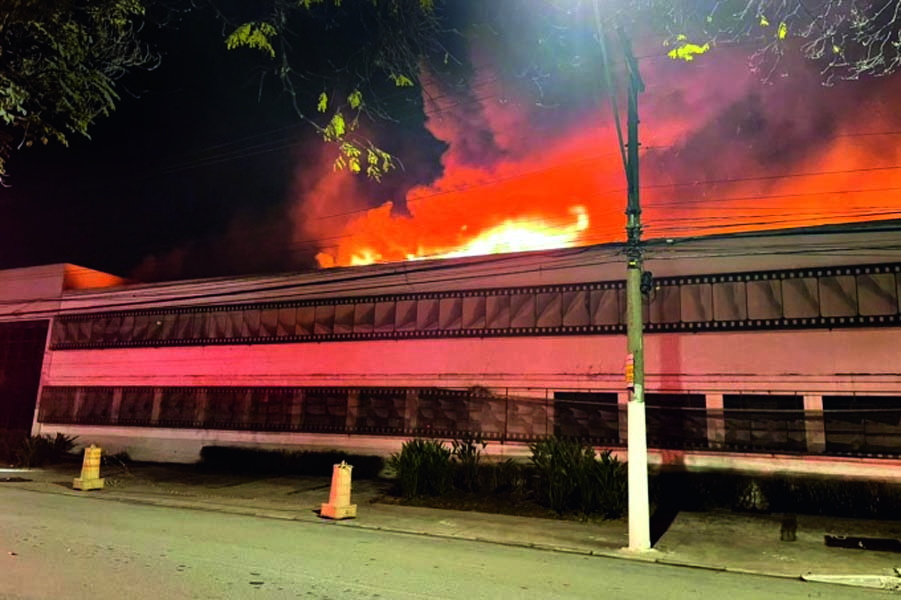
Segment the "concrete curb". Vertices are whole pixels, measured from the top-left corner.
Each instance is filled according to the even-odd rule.
[[[625,550],[587,549],[528,542],[498,540],[474,536],[447,534],[421,530],[370,524],[356,520],[334,521],[320,518],[313,512],[284,511],[275,509],[258,509],[196,501],[161,498],[144,498],[119,494],[105,490],[99,493],[87,492],[76,492],[64,488],[54,489],[44,484],[41,489],[25,484],[10,484],[10,487],[28,492],[61,495],[71,497],[164,508],[175,508],[241,516],[270,519],[326,526],[345,527],[440,539],[449,539],[558,553],[641,562],[666,566],[802,581],[809,581],[804,574],[792,575],[721,565],[713,565],[682,560],[669,556],[656,556],[660,551],[652,550],[648,553],[635,553]],[[845,586],[854,584],[836,581],[832,582],[820,581]]]
[[[897,576],[878,576],[856,575],[819,575],[812,574],[801,577],[803,580],[812,582],[837,584],[847,586],[884,590],[889,591],[897,591],[901,590],[901,577]]]

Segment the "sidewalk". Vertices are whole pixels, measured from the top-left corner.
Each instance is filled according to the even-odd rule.
[[[623,549],[629,542],[626,522],[584,523],[402,506],[373,502],[387,490],[384,482],[354,480],[352,500],[359,506],[357,519],[334,522],[320,519],[315,511],[329,498],[329,478],[301,477],[257,477],[237,475],[200,473],[188,466],[138,465],[126,469],[111,467],[101,473],[106,479],[106,489],[84,493],[72,489],[72,479],[78,475],[77,465],[38,470],[0,472],[0,480],[12,476],[30,480],[0,484],[41,493],[53,493],[92,499],[220,512],[314,523],[324,526],[353,527],[468,540],[580,554],[620,558],[727,571],[796,578],[809,575],[840,576],[866,576],[839,582],[894,589],[901,580],[895,577],[895,567],[901,566],[901,554],[829,547],[824,545],[824,534],[901,538],[901,522],[860,521],[798,516],[797,542],[781,542],[779,516],[742,515],[730,513],[680,513],[652,551],[636,554]]]

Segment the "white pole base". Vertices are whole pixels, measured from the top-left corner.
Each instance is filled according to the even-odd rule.
[[[628,484],[629,549],[633,551],[643,551],[650,550],[650,522],[648,491],[647,444],[646,433],[646,413],[642,389],[636,389],[634,394],[643,401],[631,400],[628,404],[628,448],[627,452]]]

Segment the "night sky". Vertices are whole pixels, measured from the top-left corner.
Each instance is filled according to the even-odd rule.
[[[590,229],[578,231],[580,243],[610,242],[622,238],[624,183],[591,31],[566,31],[547,41],[548,59],[518,56],[536,38],[536,20],[525,11],[503,12],[507,31],[472,28],[457,48],[464,68],[435,76],[423,72],[424,93],[400,94],[394,107],[398,122],[366,123],[373,140],[402,159],[404,167],[377,184],[332,171],[331,157],[309,127],[300,123],[279,86],[267,78],[259,98],[262,58],[251,51],[226,51],[221,26],[207,10],[185,13],[177,26],[147,29],[145,38],[162,54],[162,65],[154,71],[132,74],[121,81],[121,102],[113,116],[99,119],[89,140],[72,137],[70,147],[29,148],[13,155],[8,164],[10,188],[0,190],[0,269],[66,261],[144,281],[314,269],[318,252],[327,252],[337,264],[350,264],[363,248],[386,260],[443,254],[512,219],[542,230],[577,231],[577,208],[590,217]],[[638,38],[635,50],[648,88],[642,99],[643,182],[648,236],[677,236],[901,216],[901,114],[894,101],[901,93],[899,76],[822,86],[816,67],[787,55],[783,72],[765,83],[747,68],[747,51],[722,49],[689,65],[668,60],[661,46]],[[520,0],[497,0],[486,11],[520,5]],[[554,78],[544,78],[547,64],[554,64]],[[310,44],[331,51],[321,39]]]
[[[68,149],[57,145],[24,149],[9,158],[9,188],[0,190],[0,269],[68,261],[125,276],[159,279],[312,268],[316,244],[295,244],[285,207],[297,168],[323,169],[322,146],[309,127],[300,123],[288,100],[269,73],[260,98],[261,59],[251,50],[226,50],[221,26],[209,10],[194,10],[162,29],[149,25],[144,36],[163,59],[154,71],[133,73],[120,81],[121,101],[112,116],[99,118],[87,139],[72,134]],[[443,147],[424,131],[414,115],[397,128],[401,139],[389,146],[401,153],[414,144],[436,166]],[[378,194],[400,194],[411,185],[433,176],[411,163],[412,170],[385,179]],[[153,257],[168,258],[168,264],[155,264]]]

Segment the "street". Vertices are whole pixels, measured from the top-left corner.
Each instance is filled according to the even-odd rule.
[[[880,598],[889,593],[782,579],[665,566],[635,561],[593,557],[359,529],[324,522],[316,524],[188,510],[133,505],[90,497],[76,498],[0,486],[0,598],[46,598],[78,600],[84,598],[172,599],[227,598],[385,599],[570,598],[638,599],[728,598],[734,600],[766,598]]]

